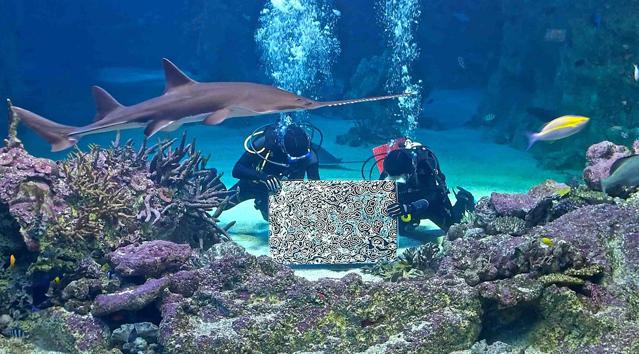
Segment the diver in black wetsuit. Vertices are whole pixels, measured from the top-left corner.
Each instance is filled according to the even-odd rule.
[[[265,127],[260,137],[254,140],[246,139],[251,141],[249,146],[245,143],[246,151],[236,163],[232,172],[232,176],[240,180],[230,190],[238,191],[230,201],[227,210],[243,201],[250,199],[255,199],[255,208],[260,211],[264,219],[268,221],[268,193],[277,193],[281,187],[280,183],[281,179],[292,180],[300,180],[307,176],[309,180],[320,180],[317,154],[311,149],[311,142],[305,131],[298,125],[290,124],[282,131],[274,124]]]
[[[379,179],[389,179],[397,181],[398,195],[398,203],[391,204],[387,209],[388,216],[399,217],[400,231],[409,232],[419,225],[420,219],[429,219],[446,233],[451,225],[460,221],[465,211],[474,209],[474,198],[471,193],[459,186],[457,192],[453,191],[457,199],[456,203],[453,207],[448,197],[449,191],[446,185],[444,174],[441,172],[437,158],[428,148],[418,144],[414,146],[406,147],[391,151],[384,159],[383,171]]]

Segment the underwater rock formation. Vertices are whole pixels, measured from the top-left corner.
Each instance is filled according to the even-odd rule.
[[[84,315],[90,312],[92,298],[101,293],[113,291],[124,285],[117,276],[112,276],[107,263],[107,255],[117,248],[132,245],[123,257],[111,257],[116,270],[127,276],[158,276],[188,261],[192,246],[207,247],[226,238],[229,225],[219,226],[217,218],[229,193],[221,182],[216,170],[206,167],[208,160],[195,150],[195,144],[187,144],[185,135],[180,141],[172,140],[149,147],[145,144],[136,150],[130,140],[121,146],[117,141],[108,149],[91,146],[88,152],[76,151],[65,160],[57,162],[31,156],[14,135],[5,141],[7,146],[0,148],[0,223],[0,257],[3,271],[0,275],[0,314],[9,314],[16,319],[22,319],[39,306],[63,305],[65,309]],[[168,239],[187,244],[180,245],[159,242],[141,245],[142,252],[132,252],[135,243],[158,239]],[[15,258],[15,265],[8,266],[10,256]]]
[[[189,245],[185,244],[178,244],[166,241],[158,240],[153,241],[144,242],[140,245],[129,245],[118,249],[110,254],[108,258],[114,266],[116,271],[124,276],[135,276],[156,277],[160,276],[167,271],[175,271],[183,264],[187,262],[191,255],[191,249]]]
[[[431,242],[404,252],[397,261],[373,266],[369,271],[380,276],[380,282],[366,282],[356,273],[340,279],[308,280],[295,276],[293,270],[265,256],[255,257],[224,237],[225,227],[208,227],[217,221],[216,208],[227,196],[217,173],[205,168],[206,161],[181,139],[176,150],[165,144],[134,150],[130,143],[73,155],[66,161],[55,163],[32,158],[21,147],[5,148],[1,153],[13,151],[10,164],[0,166],[8,178],[0,183],[2,230],[8,236],[0,248],[3,255],[20,252],[16,265],[0,273],[0,351],[19,352],[42,350],[127,353],[276,352],[313,351],[318,352],[417,353],[550,352],[562,351],[566,353],[635,352],[639,349],[638,329],[639,276],[639,194],[621,200],[584,187],[547,181],[521,194],[494,193],[479,200],[475,211],[466,215],[461,223],[451,227],[441,246]],[[73,217],[94,223],[84,234],[70,234],[80,226]],[[131,200],[124,205],[103,198],[111,191]],[[176,238],[175,222],[191,226]],[[56,210],[55,219],[38,216],[49,208]],[[34,218],[48,222],[37,227],[25,222]],[[20,208],[10,209],[18,194],[22,200]],[[517,342],[511,342],[508,331],[517,331]]]
[[[189,353],[202,352],[243,352],[259,348],[264,352],[324,351],[331,352],[349,352],[383,350],[389,353],[402,353],[415,347],[429,348],[436,353],[444,353],[469,346],[479,332],[478,322],[481,309],[473,290],[458,279],[431,279],[427,282],[364,283],[358,275],[350,275],[341,280],[324,279],[316,282],[311,282],[295,276],[289,268],[275,263],[267,257],[257,257],[231,250],[230,254],[213,257],[205,267],[197,270],[198,275],[192,284],[195,289],[194,293],[171,293],[162,299],[161,310],[163,319],[160,325],[160,341],[168,351]]]
[[[92,307],[92,313],[96,316],[102,316],[121,311],[131,311],[140,310],[158,298],[161,293],[168,285],[168,279],[164,278],[158,279],[150,279],[141,285],[128,288],[116,293],[101,295],[96,297]]]
[[[615,161],[623,157],[630,156],[631,154],[631,150],[624,146],[615,144],[608,141],[603,141],[589,147],[586,154],[587,164],[583,172],[583,178],[589,188],[595,190],[601,190],[601,180],[609,176],[610,168]]]

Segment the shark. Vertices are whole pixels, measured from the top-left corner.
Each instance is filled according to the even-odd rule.
[[[246,82],[198,82],[188,76],[168,59],[164,58],[162,62],[165,76],[165,89],[162,95],[128,106],[123,105],[105,90],[98,86],[93,86],[92,91],[96,105],[96,114],[92,123],[85,126],[73,126],[60,124],[20,107],[12,106],[11,110],[28,126],[51,145],[51,151],[61,151],[72,147],[84,136],[112,131],[139,128],[143,128],[146,137],[150,137],[160,131],[172,131],[187,123],[199,123],[209,126],[219,124],[229,118],[254,116],[301,111],[398,98],[411,95],[407,93],[334,101],[317,101],[268,85]]]

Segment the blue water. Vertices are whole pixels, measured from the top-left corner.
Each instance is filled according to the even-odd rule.
[[[293,119],[309,119],[324,130],[327,149],[345,160],[362,160],[369,156],[372,147],[385,140],[369,141],[356,148],[335,144],[336,139],[348,131],[353,119],[365,119],[367,115],[388,112],[390,126],[429,145],[438,154],[449,182],[465,186],[479,197],[493,191],[521,191],[546,178],[568,179],[575,171],[544,171],[525,153],[484,140],[482,129],[464,128],[479,114],[485,87],[497,65],[501,46],[503,18],[497,3],[464,1],[438,3],[390,1],[373,3],[369,0],[303,1],[290,0],[225,2],[221,1],[141,1],[122,3],[99,1],[70,1],[61,3],[28,0],[0,2],[1,48],[6,55],[0,58],[0,72],[6,74],[0,84],[0,97],[11,97],[14,104],[31,110],[60,123],[79,126],[90,123],[95,107],[88,87],[99,84],[125,105],[131,105],[160,94],[165,86],[159,59],[169,58],[194,79],[200,81],[245,81],[276,85],[305,96],[323,100],[411,91],[417,94],[408,100],[371,103],[342,109],[326,109],[313,115],[294,115]],[[218,127],[189,126],[185,128],[191,136],[199,138],[201,148],[213,154],[210,164],[227,173],[223,180],[228,185],[235,183],[229,171],[242,152],[241,141],[254,127],[275,121],[278,115],[230,119]],[[238,241],[257,254],[266,253],[266,224],[260,220],[257,212],[249,217],[229,211],[222,219],[242,219],[235,228]],[[67,152],[51,153],[47,144],[25,127],[21,127],[20,135],[29,151],[38,156],[62,159]],[[324,179],[360,179],[359,165],[349,165],[350,170],[320,171]],[[400,247],[406,247],[433,240],[439,232],[431,223],[423,239],[400,238]],[[501,175],[481,171],[477,166],[502,161],[504,154],[512,154]],[[377,78],[364,86],[357,79],[377,65],[366,62],[383,55],[391,59],[378,61]],[[114,137],[113,132],[82,138],[80,148],[92,143],[107,145]],[[122,138],[142,139],[141,131],[125,131]],[[159,137],[178,136],[180,131],[170,134],[160,132]],[[250,214],[252,207],[242,209]]]

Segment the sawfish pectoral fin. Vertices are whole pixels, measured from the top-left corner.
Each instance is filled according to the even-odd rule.
[[[224,108],[216,111],[211,114],[202,121],[203,124],[208,125],[216,125],[220,123],[226,119],[230,114],[231,113],[229,109],[228,108]]]
[[[169,130],[171,125],[175,122],[172,120],[156,120],[151,122],[145,127],[144,133],[146,137],[150,137],[157,133],[158,131],[163,130]]]

